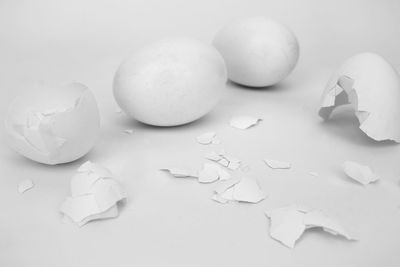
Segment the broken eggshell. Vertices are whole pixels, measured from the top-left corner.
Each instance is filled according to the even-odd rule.
[[[158,41],[138,51],[122,63],[116,73],[114,79],[113,90],[115,99],[123,111],[133,118],[144,123],[157,126],[173,126],[185,124],[196,120],[203,116],[214,108],[219,101],[224,91],[227,78],[226,69],[223,58],[214,47],[196,40],[184,38],[175,38]]]
[[[349,234],[341,224],[334,219],[329,217],[322,211],[313,209],[300,205],[293,205],[285,207],[279,208],[267,211],[266,216],[271,220],[270,229],[270,233],[271,237],[279,241],[286,246],[290,248],[294,248],[296,242],[307,229],[316,228],[322,228],[324,231],[333,235],[337,235],[342,236],[349,240],[357,240],[353,235]]]
[[[10,105],[5,121],[5,127],[8,138],[8,142],[13,149],[22,155],[32,160],[42,163],[52,165],[70,162],[76,160],[84,155],[93,147],[100,128],[100,119],[97,104],[93,94],[86,86],[78,83],[71,83],[71,84],[60,86],[41,85],[25,92],[14,100]]]
[[[299,56],[299,47],[298,42],[295,36],[289,28],[277,21],[263,17],[251,17],[249,18],[239,19],[228,24],[216,34],[213,44],[222,55],[227,66],[228,74],[229,79],[236,83],[252,87],[262,87],[274,85],[284,79],[294,68],[297,63]]]
[[[356,116],[360,124],[360,129],[371,138],[377,141],[390,140],[400,142],[400,77],[391,64],[378,54],[370,53],[361,53],[350,58],[334,73],[327,85],[322,97],[322,102],[319,114],[323,119],[328,119],[335,108],[339,106],[349,104],[354,108]]]
[[[126,196],[119,183],[113,178],[113,174],[104,166],[88,161],[79,167],[76,174],[71,178],[71,196],[67,197],[61,205],[60,210],[64,215],[64,218],[73,222],[80,226],[84,225],[90,221],[95,220],[117,217],[119,212],[118,209],[118,204],[127,197]]]

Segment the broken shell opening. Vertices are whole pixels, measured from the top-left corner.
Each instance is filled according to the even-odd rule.
[[[91,91],[84,85],[77,83],[62,85],[41,85],[24,94],[17,97],[10,105],[5,122],[5,128],[8,134],[9,142],[10,146],[19,153],[26,157],[35,161],[51,165],[69,162],[73,161],[81,157],[89,151],[94,145],[100,125],[100,119],[96,101]]]
[[[325,120],[329,119],[333,111],[340,106],[350,106],[359,122],[359,128],[368,136],[376,141],[391,140],[400,143],[400,76],[392,66],[383,58],[377,54],[369,53],[362,53],[347,60],[332,77],[322,97],[322,103],[318,114]]]
[[[339,107],[346,105],[352,109],[360,124],[360,127],[362,127],[362,123],[368,118],[369,113],[365,111],[358,110],[358,97],[356,92],[353,88],[354,80],[344,75],[339,78],[335,87],[331,89],[330,93],[328,95],[324,100],[327,106],[320,108],[319,114],[324,120],[329,119],[333,111]],[[333,98],[333,105],[329,103],[332,103]]]

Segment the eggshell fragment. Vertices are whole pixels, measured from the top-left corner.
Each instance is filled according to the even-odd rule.
[[[79,167],[77,174],[72,177],[71,182],[71,195],[64,200],[60,208],[61,213],[63,213],[65,218],[75,223],[81,227],[90,221],[95,220],[117,217],[118,215],[118,204],[127,197],[126,196],[120,185],[113,177],[112,173],[106,168],[101,165],[88,161]]]
[[[10,106],[5,121],[5,128],[8,135],[8,142],[13,149],[22,155],[32,160],[43,163],[52,165],[74,161],[87,153],[93,146],[96,140],[100,125],[99,113],[96,101],[91,91],[84,85],[76,83],[66,85],[58,86],[41,85],[36,88],[28,90],[17,98]]]
[[[234,21],[230,23],[217,33],[214,39],[213,44],[222,55],[227,66],[229,79],[239,84],[254,87],[261,87],[273,85],[284,79],[294,68],[298,60],[299,54],[299,47],[298,42],[294,34],[284,25],[274,20],[262,17],[251,17]]]
[[[193,121],[201,117],[213,109],[220,99],[225,87],[227,77],[225,64],[223,59],[216,49],[210,45],[194,40],[182,38],[175,38],[156,42],[142,49],[123,62],[116,73],[113,86],[115,99],[123,111],[133,118],[147,124],[158,126],[172,126],[185,124]]]
[[[334,73],[327,85],[322,97],[322,102],[319,114],[323,119],[328,119],[335,108],[342,105],[349,104],[354,108],[355,114],[359,121],[361,130],[371,138],[378,141],[387,140],[393,140],[400,143],[400,77],[391,64],[378,54],[370,53],[361,53],[350,58]]]
[[[333,235],[342,236],[349,240],[357,240],[354,236],[349,234],[345,228],[337,221],[319,210],[313,209],[300,205],[292,205],[290,206],[270,210],[265,213],[270,220],[270,236],[281,243],[290,248],[294,248],[296,242],[303,234],[307,229],[318,228],[322,228],[324,231]]]
[[[379,180],[379,177],[373,172],[369,166],[363,165],[356,162],[349,161],[345,161],[343,165],[344,172],[345,172],[347,176],[356,181],[364,185],[375,182]]]

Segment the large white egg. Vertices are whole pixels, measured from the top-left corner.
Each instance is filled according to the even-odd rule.
[[[196,40],[181,38],[175,38],[156,42],[138,51],[122,63],[116,73],[113,87],[115,99],[123,111],[128,115],[144,123],[157,126],[174,126],[189,123],[201,117],[213,109],[219,101],[226,86],[227,75],[224,60],[214,47]]]
[[[227,66],[229,80],[242,85],[253,87],[262,87],[274,85],[284,79],[294,68],[298,60],[299,54],[299,47],[298,42],[294,34],[284,25],[274,20],[261,17],[252,17],[234,21],[228,24],[216,34],[213,43],[223,57]]]
[[[43,85],[36,88],[31,88],[15,99],[11,104],[8,111],[5,122],[5,127],[8,134],[8,142],[13,149],[22,155],[32,160],[51,165],[64,163],[73,161],[83,156],[94,146],[100,127],[100,119],[97,104],[93,94],[86,86],[76,83],[60,86],[53,86]]]

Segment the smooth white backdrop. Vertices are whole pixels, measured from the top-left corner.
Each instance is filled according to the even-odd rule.
[[[91,87],[98,101],[102,118],[102,130],[96,146],[85,158],[73,163],[57,166],[46,166],[27,160],[10,150],[4,140],[4,130],[0,136],[0,266],[10,267],[33,266],[244,266],[400,266],[400,261],[400,185],[400,146],[389,142],[378,143],[369,139],[358,129],[356,119],[348,112],[337,114],[331,122],[323,123],[317,114],[320,95],[331,73],[343,60],[358,52],[371,51],[380,53],[396,66],[400,66],[400,2],[396,0],[278,1],[234,0],[196,1],[180,0],[158,1],[100,1],[44,1],[0,0],[0,120],[4,119],[8,103],[19,93],[29,89],[38,81],[62,82],[79,81]],[[172,36],[187,36],[210,42],[216,31],[230,19],[253,15],[271,16],[289,25],[297,35],[301,49],[300,63],[287,80],[276,86],[257,90],[242,88],[230,83],[224,99],[214,111],[199,121],[182,127],[160,128],[145,126],[114,112],[116,107],[111,88],[113,75],[121,60],[137,48],[157,39]],[[113,171],[128,193],[128,200],[117,219],[91,223],[81,229],[63,222],[57,208],[69,192],[70,178],[78,166],[86,160],[90,160],[106,165]],[[210,200],[213,185],[201,185],[192,180],[174,179],[160,172],[159,168],[170,166],[198,168],[206,161],[202,157],[207,151],[222,149],[250,164],[250,172],[236,174],[255,177],[270,196],[258,205],[244,204],[221,205]],[[306,233],[292,251],[269,237],[269,223],[263,213],[264,209],[299,203],[322,209],[339,220],[360,238],[359,242],[349,242],[317,230]],[[341,165],[346,160],[353,160],[368,164],[381,176],[381,182],[364,187],[351,181],[342,174]],[[253,115],[264,119],[260,125],[247,131],[233,130],[227,123],[231,115]],[[196,135],[214,129],[223,143],[217,146],[202,146],[195,142]],[[293,162],[293,169],[286,171],[272,171],[260,160],[264,157]],[[26,177],[35,181],[35,188],[20,196],[17,191],[17,183]],[[122,132],[129,128],[135,130],[131,136]],[[310,171],[319,172],[318,178],[308,175]]]

